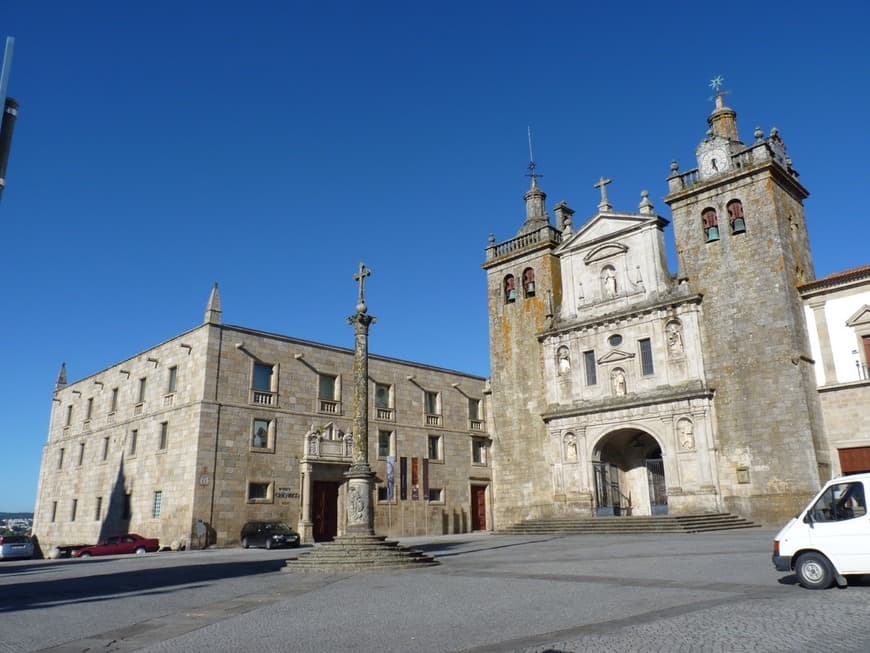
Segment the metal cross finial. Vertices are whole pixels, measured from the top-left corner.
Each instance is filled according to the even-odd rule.
[[[359,272],[353,275],[353,279],[359,282],[359,296],[357,310],[362,313],[366,312],[367,308],[365,303],[364,294],[365,277],[370,276],[371,274],[371,270],[367,268],[362,261],[359,266]]]
[[[611,179],[602,176],[596,184],[593,187],[600,188],[601,194],[601,201],[598,206],[600,211],[610,211],[612,208],[608,201],[606,189],[606,184],[612,183]]]

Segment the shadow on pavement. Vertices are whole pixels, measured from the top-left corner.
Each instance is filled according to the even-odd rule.
[[[149,568],[117,573],[99,575],[99,570],[95,568],[93,576],[64,579],[43,580],[27,580],[15,586],[13,591],[0,593],[0,614],[50,606],[111,600],[127,594],[146,595],[167,593],[182,585],[199,585],[220,579],[267,574],[278,571],[286,564],[283,559],[208,564],[196,564],[166,568]],[[19,567],[15,570],[30,573],[35,571],[31,566]],[[94,560],[84,564],[100,566],[103,561]]]

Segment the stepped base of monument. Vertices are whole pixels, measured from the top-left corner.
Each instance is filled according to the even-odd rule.
[[[320,544],[310,550],[301,552],[298,557],[287,561],[284,571],[293,572],[328,573],[349,573],[393,569],[404,569],[419,568],[438,565],[438,561],[421,551],[400,546],[397,541],[387,540],[385,536],[369,535],[348,535],[336,537],[334,541]]]

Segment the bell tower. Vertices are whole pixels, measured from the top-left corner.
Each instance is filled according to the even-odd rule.
[[[546,392],[539,334],[545,331],[562,296],[560,262],[554,251],[561,242],[562,232],[551,224],[544,203],[547,195],[538,187],[538,176],[533,162],[529,165],[531,182],[525,197],[526,219],[514,237],[498,243],[492,234],[486,249],[486,259],[482,266],[487,275],[492,395],[491,414],[496,415],[493,472],[494,489],[497,496],[495,518],[496,526],[539,515],[547,499],[540,483],[546,483],[552,473],[543,456],[546,428],[541,416],[546,411]]]
[[[726,509],[766,523],[777,523],[794,514],[795,509],[828,477],[829,465],[803,307],[796,287],[813,279],[813,264],[808,240],[803,202],[809,193],[801,183],[775,127],[767,137],[756,127],[751,145],[739,141],[736,112],[725,105],[719,77],[714,82],[715,108],[708,118],[709,131],[696,149],[697,167],[683,172],[673,162],[665,200],[672,209],[680,280],[703,297],[701,329],[703,354],[709,385],[714,391],[720,488]]]

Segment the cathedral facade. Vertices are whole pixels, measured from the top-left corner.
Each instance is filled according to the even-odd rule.
[[[491,237],[483,266],[488,282],[493,410],[499,424],[494,447],[494,503],[497,524],[558,515],[597,515],[602,516],[733,512],[769,524],[786,519],[831,473],[831,453],[824,436],[823,419],[800,286],[814,279],[802,201],[807,197],[776,130],[765,136],[759,129],[748,144],[739,139],[736,114],[718,94],[705,136],[696,149],[697,166],[683,172],[673,163],[665,200],[672,212],[678,271],[668,271],[663,234],[671,223],[656,213],[644,190],[636,212],[615,211],[607,197],[607,178],[596,183],[602,194],[597,213],[578,227],[567,204],[557,204],[552,225],[535,174],[525,198],[527,216],[514,237],[500,243]]]

